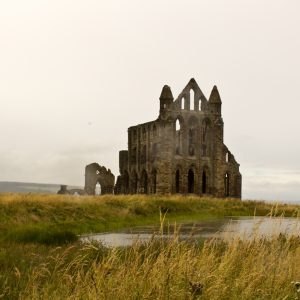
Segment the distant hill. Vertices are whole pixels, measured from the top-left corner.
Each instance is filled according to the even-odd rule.
[[[59,189],[60,189],[60,185],[58,184],[44,184],[36,183],[16,182],[4,182],[0,181],[0,193],[10,192],[25,193],[39,193],[52,194],[56,194]],[[68,189],[82,189],[82,187],[76,186],[68,186]]]

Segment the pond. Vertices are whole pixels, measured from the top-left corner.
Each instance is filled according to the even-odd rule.
[[[175,223],[163,226],[163,236],[168,237],[172,237],[175,231],[179,233],[179,238],[183,240],[196,240],[213,237],[226,239],[238,236],[244,239],[248,239],[255,236],[262,237],[270,237],[274,235],[283,234],[300,236],[300,219],[292,218],[246,217],[233,218],[230,217],[221,219],[206,221],[199,221]],[[149,225],[147,226],[140,226],[113,232],[94,234],[81,236],[80,240],[84,242],[93,241],[99,241],[104,245],[110,247],[128,246],[132,245],[135,241],[144,242],[148,241],[160,232],[160,225]]]

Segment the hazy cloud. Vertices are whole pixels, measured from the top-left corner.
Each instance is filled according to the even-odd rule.
[[[204,93],[208,96],[214,84],[218,85],[223,104],[222,108],[225,125],[225,142],[242,167],[244,197],[255,198],[299,200],[300,144],[299,140],[300,82],[299,72],[300,66],[300,20],[298,15],[300,4],[298,0],[247,0],[243,1],[233,0],[220,1],[214,0],[165,0],[143,1],[139,0],[83,1],[12,0],[0,2],[0,97],[1,107],[0,130],[0,180],[15,180],[83,185],[84,181],[84,166],[95,161],[112,169],[114,174],[118,175],[118,151],[127,148],[127,127],[155,119],[158,115],[160,90],[165,83],[170,85],[174,96],[178,95],[191,77],[196,79]]]

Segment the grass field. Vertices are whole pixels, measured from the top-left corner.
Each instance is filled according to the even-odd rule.
[[[279,236],[270,240],[256,239],[244,241],[238,239],[226,241],[210,240],[197,244],[179,242],[176,237],[167,242],[163,239],[154,240],[145,246],[137,244],[129,248],[108,249],[98,244],[84,245],[77,242],[77,234],[108,231],[125,227],[160,222],[160,212],[166,213],[166,221],[200,220],[221,218],[225,216],[281,215],[298,217],[300,207],[293,205],[273,205],[258,201],[240,201],[233,199],[225,199],[201,198],[193,196],[116,196],[82,197],[50,195],[14,194],[0,194],[0,298],[7,299],[296,299],[296,289],[291,282],[300,280],[300,242],[298,238]]]

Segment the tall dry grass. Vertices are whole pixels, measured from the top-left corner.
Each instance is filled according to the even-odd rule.
[[[64,229],[70,230],[74,234],[130,226],[147,222],[159,221],[159,211],[166,212],[168,220],[176,220],[194,218],[215,218],[233,215],[275,215],[298,216],[299,206],[279,205],[275,206],[262,202],[178,196],[124,196],[82,197],[43,195],[0,194],[0,298],[7,299],[297,299],[296,289],[291,282],[300,281],[300,238],[277,235],[268,240],[257,237],[252,239],[231,238],[224,240],[212,239],[200,244],[179,241],[178,234],[167,240],[159,236],[147,244],[136,243],[132,247],[108,249],[99,244],[86,244],[74,243],[57,247],[51,238],[64,237]],[[46,242],[35,237],[40,235]]]
[[[279,236],[269,240],[256,238],[250,240],[232,239],[225,242],[214,239],[207,241],[200,247],[194,244],[179,241],[176,236],[170,240],[156,239],[145,245],[137,243],[131,247],[124,249],[106,249],[98,244],[91,244],[83,245],[71,260],[69,254],[72,248],[68,248],[61,253],[57,249],[48,257],[44,263],[32,269],[29,273],[29,278],[25,288],[20,293],[20,299],[296,299],[297,294],[292,282],[300,279],[300,238]]]

